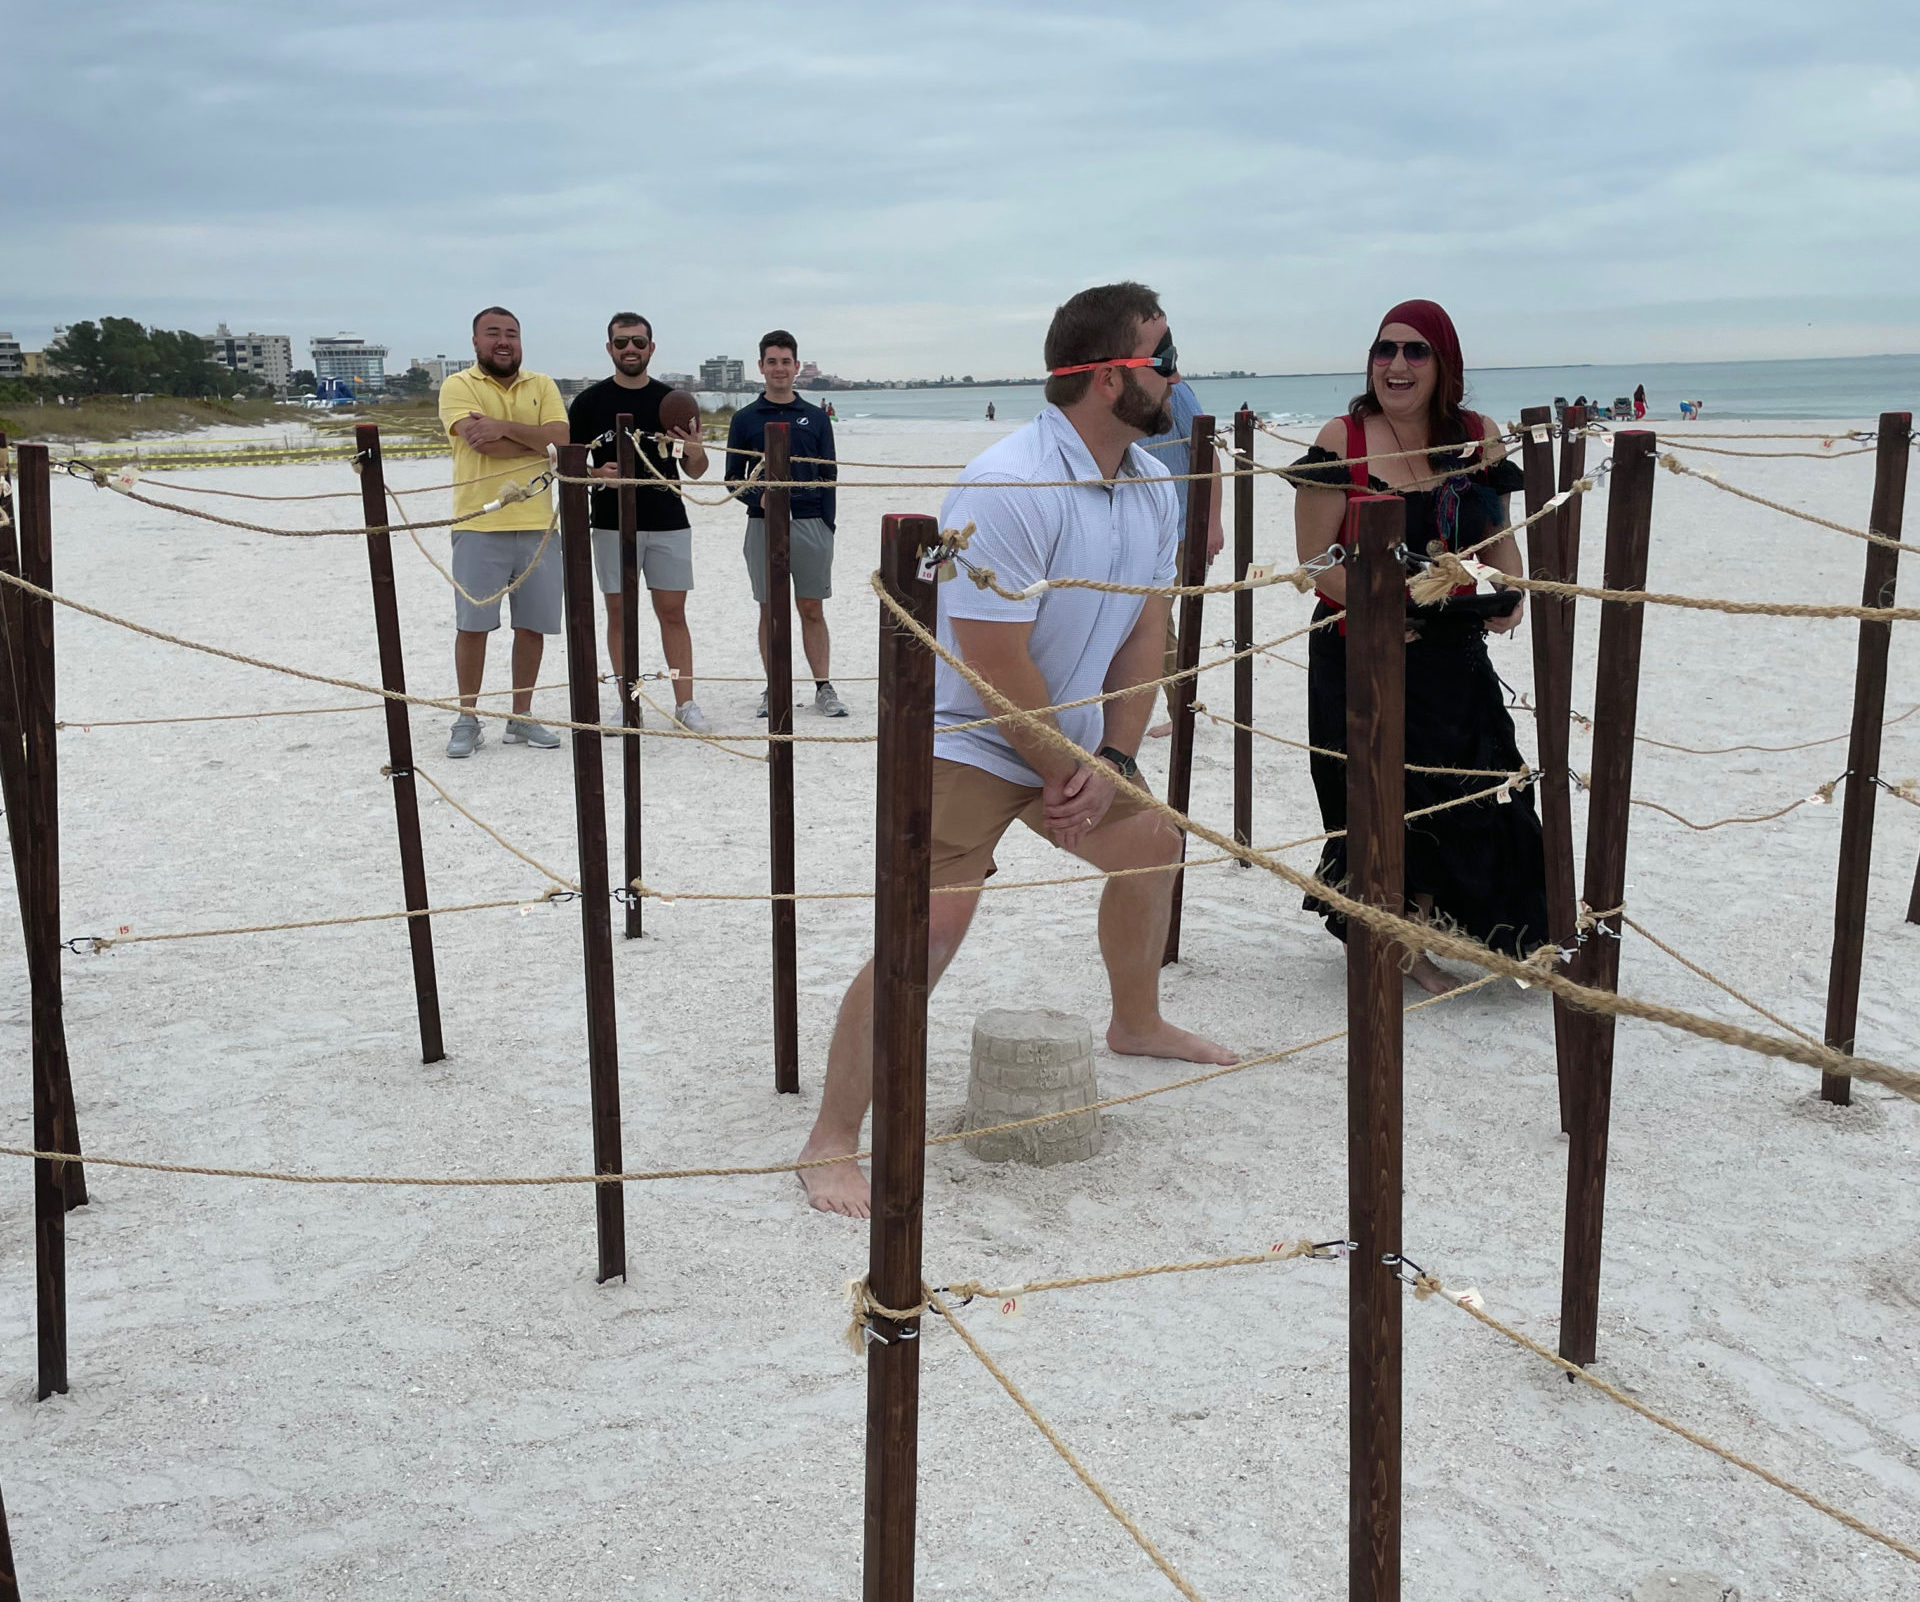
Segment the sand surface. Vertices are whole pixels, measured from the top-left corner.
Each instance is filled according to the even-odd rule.
[[[597,1286],[588,1190],[319,1189],[90,1169],[94,1203],[69,1219],[72,1393],[35,1403],[30,1171],[15,1161],[0,1206],[0,1476],[27,1598],[849,1598],[859,1589],[864,1373],[840,1343],[843,1281],[865,1268],[865,1230],[809,1211],[790,1176],[629,1186],[629,1279]],[[1619,1032],[1599,1371],[1639,1397],[1910,1541],[1920,1538],[1920,1213],[1913,1196],[1917,1109],[1865,1083],[1849,1111],[1821,1105],[1810,1071],[1629,1022]],[[101,1153],[320,1172],[537,1175],[591,1166],[577,908],[447,915],[434,924],[449,1057],[422,1067],[401,924],[144,945],[63,960],[82,1137]],[[1346,1592],[1345,1265],[1309,1261],[1034,1297],[1018,1323],[970,1310],[981,1339],[1207,1599],[1335,1598]],[[341,704],[355,696],[168,648],[67,612],[58,617],[66,934],[159,933],[401,906],[382,719],[370,713],[110,729],[97,720]],[[1708,1570],[1752,1600],[1913,1596],[1910,1564],[1648,1425],[1438,1302],[1406,1303],[1406,1596],[1524,1601],[1621,1597],[1657,1566]],[[1249,1251],[1344,1233],[1344,1050],[1337,1046],[1109,1113],[1098,1159],[1048,1170],[983,1166],[952,1145],[928,1153],[927,1274],[1005,1282]],[[766,905],[650,904],[644,940],[615,942],[627,1166],[785,1162],[811,1123],[836,1001],[871,944],[866,902],[802,904],[802,1095],[774,1096]],[[1556,1338],[1564,1167],[1547,1000],[1502,982],[1407,1023],[1407,1253],[1548,1345]],[[54,491],[58,588],[161,628],[333,675],[377,676],[363,544],[275,538],[172,517],[65,478]],[[931,1321],[922,1348],[921,1594],[1111,1600],[1173,1593],[949,1332]],[[1822,1025],[1840,808],[1703,833],[1635,808],[1628,899],[1641,922],[1808,1030]],[[1648,612],[1641,732],[1702,747],[1840,737],[1850,721],[1855,625]],[[1269,875],[1222,866],[1189,875],[1184,960],[1164,981],[1168,1015],[1256,1054],[1342,1027],[1343,952]],[[972,1018],[992,1005],[1049,1005],[1105,1022],[1092,885],[991,895],[931,1011],[930,1124],[958,1127]],[[1662,473],[1656,491],[1651,586],[1707,595],[1857,601],[1864,547]],[[646,744],[647,879],[668,891],[766,887],[765,768],[689,741]],[[1920,848],[1920,810],[1881,795],[1858,1049],[1911,1065],[1920,1058],[1919,929],[1901,921]],[[577,863],[569,754],[499,746],[447,763],[441,714],[413,716],[419,763],[514,842],[566,875]],[[1633,789],[1698,821],[1776,810],[1845,769],[1845,740],[1794,753],[1692,756],[1641,745]],[[885,510],[938,510],[937,489],[844,491],[833,630],[847,723],[796,714],[802,732],[872,733],[875,606],[865,584]],[[873,746],[799,749],[800,887],[871,888]],[[699,666],[756,674],[737,509],[697,510]],[[538,896],[546,881],[422,790],[428,876],[435,904]],[[1872,456],[1833,462],[1720,460],[1729,481],[1864,525]],[[403,539],[395,547],[411,685],[450,687],[450,592]],[[957,464],[1003,431],[984,425],[845,424],[847,458]],[[1319,832],[1303,755],[1257,741],[1259,842]],[[1630,936],[1622,988],[1747,1024],[1744,1009]],[[0,1020],[9,1075],[0,1136],[30,1140],[27,990],[14,956]],[[1303,641],[1258,666],[1261,726],[1304,737]],[[161,475],[256,494],[354,488],[344,469],[297,466]],[[1231,738],[1202,725],[1193,809],[1229,826]],[[288,527],[352,524],[357,500],[273,505],[174,497]],[[1259,486],[1257,558],[1291,561],[1290,492]],[[1896,633],[1888,713],[1920,704],[1920,635]],[[1007,880],[1069,871],[1057,853],[1015,830],[1001,856]],[[701,688],[717,726],[749,731],[757,680]],[[1180,1069],[1100,1052],[1102,1090],[1146,1088]],[[1303,599],[1273,588],[1256,599],[1258,638],[1305,623]],[[1920,716],[1887,730],[1885,772],[1920,772]],[[1531,685],[1525,633],[1493,651],[1516,692]],[[1590,709],[1594,614],[1582,610],[1577,705]],[[1583,577],[1598,582],[1605,506],[1587,511]],[[444,461],[394,463],[396,486],[442,481]],[[0,897],[0,949],[19,950],[12,888]],[[1230,708],[1227,675],[1212,674],[1201,699]]]

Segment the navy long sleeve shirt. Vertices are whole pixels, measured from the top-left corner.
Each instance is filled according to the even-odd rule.
[[[823,408],[798,396],[786,403],[771,402],[764,393],[735,412],[730,422],[725,477],[730,481],[744,480],[759,466],[761,457],[743,453],[765,451],[765,426],[772,421],[789,423],[791,478],[796,484],[818,483],[820,488],[795,487],[791,493],[791,517],[820,518],[831,528],[835,526],[836,496],[833,484],[837,476],[832,425]],[[737,492],[750,517],[763,517],[762,491],[757,486]],[[797,458],[825,458],[824,462],[804,461]]]

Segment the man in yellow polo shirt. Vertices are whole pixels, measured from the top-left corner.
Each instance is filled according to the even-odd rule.
[[[567,415],[556,384],[545,374],[521,371],[522,349],[518,319],[495,305],[474,316],[472,337],[476,365],[444,379],[439,398],[441,422],[450,435],[455,483],[452,569],[456,582],[455,676],[462,707],[474,709],[483,683],[488,634],[500,626],[500,596],[507,591],[513,627],[511,711],[503,741],[547,750],[562,743],[555,732],[527,718],[547,636],[563,627],[563,580],[559,536],[554,529],[552,487],[483,512],[512,483],[524,488],[549,467],[547,448],[568,443]],[[484,741],[479,719],[468,709],[454,721],[446,753],[451,758],[467,758]]]

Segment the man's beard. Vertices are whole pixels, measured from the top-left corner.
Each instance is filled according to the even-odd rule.
[[[630,368],[625,360],[616,360],[616,370],[623,376],[629,378],[641,378],[647,375],[648,360],[642,358],[637,366]]]
[[[1121,369],[1123,391],[1113,408],[1115,418],[1129,427],[1139,429],[1145,437],[1167,433],[1174,427],[1170,405],[1166,398],[1154,401],[1137,381],[1131,370]]]
[[[509,364],[501,364],[486,356],[479,356],[477,360],[480,367],[491,375],[500,378],[510,378],[516,376],[520,368],[521,362],[519,357],[514,357]]]

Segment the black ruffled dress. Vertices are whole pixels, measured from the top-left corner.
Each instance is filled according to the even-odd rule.
[[[1404,842],[1407,906],[1417,894],[1431,896],[1436,918],[1503,952],[1522,957],[1549,939],[1541,832],[1530,791],[1520,790],[1506,802],[1492,796],[1409,822]],[[1413,765],[1515,771],[1525,765],[1479,618],[1442,607],[1410,609],[1410,622],[1421,634],[1406,645],[1405,805],[1410,812],[1487,788],[1495,779],[1414,772]],[[1361,488],[1331,452],[1315,445],[1294,465],[1298,474],[1350,493],[1399,493],[1406,501],[1406,545],[1422,552],[1436,539],[1454,551],[1476,544],[1494,531],[1502,514],[1502,498],[1523,488],[1523,475],[1511,460],[1455,473],[1431,490],[1397,491],[1374,477]],[[1346,750],[1346,642],[1343,625],[1331,625],[1309,636],[1309,740],[1323,749]],[[1346,762],[1314,755],[1309,764],[1326,830],[1346,828]],[[1317,873],[1336,886],[1347,880],[1345,840],[1339,837],[1324,844]],[[1303,904],[1324,918],[1331,933],[1344,940],[1346,919],[1310,895]],[[1336,610],[1322,595],[1313,616],[1317,622]],[[1435,466],[1456,465],[1441,455]]]

